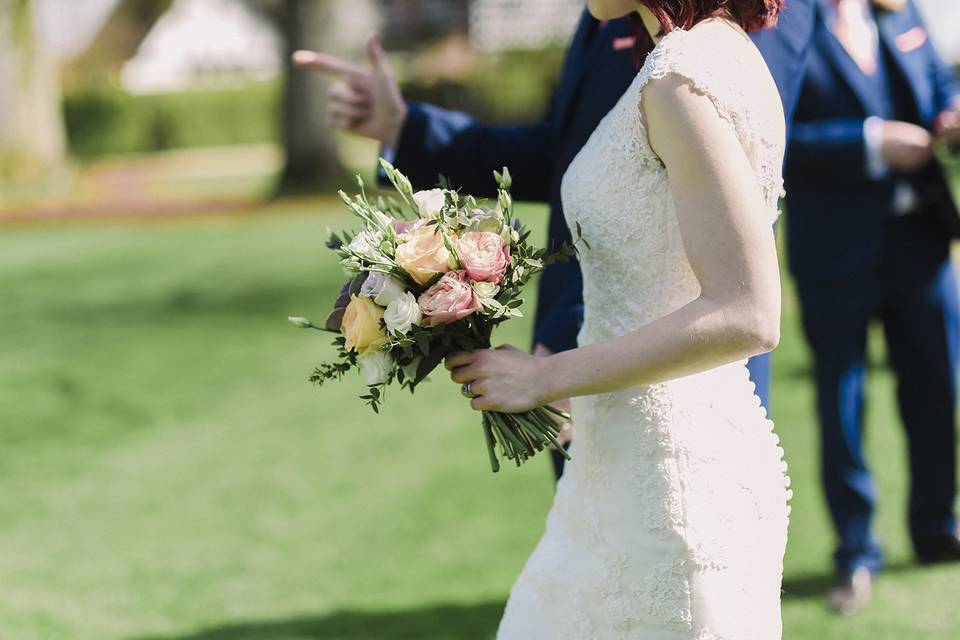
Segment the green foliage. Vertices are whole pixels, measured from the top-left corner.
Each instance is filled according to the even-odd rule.
[[[63,108],[70,150],[76,157],[87,158],[112,154],[147,152],[178,148],[268,142],[279,140],[278,110],[279,86],[275,83],[258,83],[241,88],[154,95],[131,95],[113,88],[96,87],[65,95]]]

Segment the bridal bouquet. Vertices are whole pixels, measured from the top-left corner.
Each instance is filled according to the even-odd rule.
[[[394,382],[412,391],[453,351],[490,348],[493,328],[508,319],[521,316],[522,292],[531,277],[556,260],[568,260],[576,250],[567,244],[554,253],[531,246],[528,232],[513,215],[509,170],[493,173],[499,187],[497,201],[493,206],[447,187],[414,193],[408,179],[383,159],[380,163],[400,198],[368,198],[361,179],[357,177],[360,193],[352,198],[342,191],[338,194],[362,225],[356,233],[331,233],[327,246],[337,253],[350,280],[344,286],[332,312],[322,327],[301,316],[289,318],[296,326],[335,332],[336,360],[317,367],[309,379],[318,385],[358,368],[369,389],[362,397],[377,413],[386,387]],[[548,406],[523,413],[482,412],[481,423],[493,472],[500,468],[499,456],[520,464],[550,444],[566,455],[555,439],[567,414]]]

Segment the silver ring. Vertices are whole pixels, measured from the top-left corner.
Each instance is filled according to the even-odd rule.
[[[464,397],[472,399],[477,396],[472,392],[472,382],[468,382],[463,384],[461,388],[461,392]]]

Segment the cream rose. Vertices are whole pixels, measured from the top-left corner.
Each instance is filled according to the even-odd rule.
[[[372,349],[357,357],[357,363],[361,373],[364,378],[367,385],[372,386],[383,384],[387,379],[394,366],[393,360],[388,351]]]
[[[446,203],[446,197],[443,189],[436,188],[430,190],[420,191],[413,194],[413,198],[418,208],[420,217],[426,219],[430,219],[438,216]]]
[[[383,314],[383,319],[388,330],[398,335],[403,335],[409,332],[414,324],[419,324],[422,320],[422,315],[416,298],[411,292],[405,292],[390,302]]]
[[[468,281],[464,271],[447,272],[436,284],[421,295],[418,302],[423,316],[423,326],[428,327],[451,323],[466,317],[482,309],[475,291]]]
[[[472,280],[490,282],[496,284],[502,280],[510,261],[508,248],[499,234],[487,231],[472,231],[464,234],[457,242],[457,248],[460,260],[467,274]]]
[[[448,271],[451,256],[445,245],[443,237],[436,227],[427,225],[416,229],[410,232],[408,241],[398,246],[395,255],[395,261],[419,283],[425,285],[438,273],[443,273]]]
[[[341,326],[341,330],[346,339],[344,347],[348,350],[355,350],[361,354],[372,348],[380,346],[388,341],[388,337],[380,325],[383,314],[383,309],[379,307],[371,300],[365,297],[352,296],[350,301],[345,310]]]

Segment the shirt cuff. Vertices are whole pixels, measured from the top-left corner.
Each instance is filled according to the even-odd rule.
[[[890,172],[890,168],[882,155],[882,132],[883,120],[877,117],[869,117],[864,122],[863,131],[866,165],[865,169],[868,177],[873,180],[878,180],[887,176]]]

